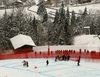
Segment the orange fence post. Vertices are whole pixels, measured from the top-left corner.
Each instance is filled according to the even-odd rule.
[[[50,55],[50,48],[48,46],[48,55]]]

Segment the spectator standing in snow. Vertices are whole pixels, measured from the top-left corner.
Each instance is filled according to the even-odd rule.
[[[59,54],[57,57],[59,61],[60,59]]]
[[[28,64],[28,60],[26,63],[26,67],[30,66]]]
[[[80,61],[81,56],[80,55],[78,61],[77,66],[81,65],[80,64],[79,65]]]
[[[62,57],[63,60],[66,60],[66,56],[64,54]]]
[[[68,56],[68,62],[70,58],[70,57],[69,53]]]
[[[57,60],[57,55],[55,58],[55,63]]]
[[[49,62],[47,59],[46,63],[46,67],[49,63]]]
[[[63,61],[65,57],[65,56],[63,54],[62,59]]]

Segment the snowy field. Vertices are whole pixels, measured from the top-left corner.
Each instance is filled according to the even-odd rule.
[[[54,59],[48,59],[49,60],[49,64],[50,65],[46,66],[46,61],[47,59],[15,59],[13,60],[1,60],[0,63],[0,77],[100,77],[100,63],[96,63],[88,62],[84,60],[81,60],[80,65],[81,66],[77,66],[77,62],[73,61],[62,61],[54,62]],[[22,64],[23,66],[22,61],[25,60],[29,62],[29,67],[23,67]],[[33,68],[36,66],[37,66],[37,69]]]
[[[74,9],[75,13],[83,13],[84,9],[87,8],[88,12],[91,13],[95,14],[96,10],[100,10],[99,7],[100,7],[100,3],[96,4],[92,4],[79,6],[69,6],[69,10],[71,13]],[[28,7],[25,7],[24,10],[24,14],[26,14],[30,15],[28,14],[33,15],[34,13],[34,15],[38,20],[39,18],[40,17],[36,14],[38,7],[39,6],[34,5],[28,9]],[[47,10],[48,15],[52,17],[54,17],[56,10],[57,9],[59,9],[59,7],[52,7],[52,9],[50,8],[46,8]],[[0,19],[2,17],[5,12],[5,8],[4,10],[0,10]],[[10,15],[12,11],[13,13],[13,10],[11,9],[6,9],[7,14]],[[38,0],[35,0],[36,4],[38,4]],[[67,10],[67,7],[65,7],[65,10]],[[15,9],[16,11],[16,8]]]

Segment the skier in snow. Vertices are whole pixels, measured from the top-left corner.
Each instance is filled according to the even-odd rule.
[[[25,60],[22,62],[24,67],[26,65],[26,61]]]
[[[49,63],[49,62],[47,59],[46,63],[46,67]]]
[[[28,67],[29,65],[28,66],[28,61],[23,60],[25,61],[21,62],[24,64],[22,65]]]

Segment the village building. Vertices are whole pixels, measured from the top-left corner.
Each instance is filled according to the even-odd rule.
[[[10,40],[14,48],[14,51],[17,52],[21,52],[24,51],[22,52],[26,51],[24,52],[29,51],[33,51],[33,47],[35,47],[36,46],[34,42],[31,37],[26,35],[20,34],[18,35],[17,35],[11,38]]]
[[[85,26],[84,29],[84,33],[86,34],[90,34],[90,26]]]
[[[4,5],[3,1],[0,6],[0,9],[2,9],[6,8],[6,5]]]
[[[51,6],[52,4],[51,0],[48,0],[45,2],[46,6]]]

